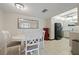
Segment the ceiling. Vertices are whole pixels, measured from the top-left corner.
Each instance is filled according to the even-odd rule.
[[[21,3],[24,4],[25,8],[24,10],[20,10],[16,9],[16,8],[13,3],[0,3],[0,9],[1,9],[5,12],[12,13],[16,13],[25,15],[30,16],[38,17],[44,19],[48,19],[56,15],[64,12],[79,6],[79,4],[75,3]],[[48,9],[47,12],[43,13],[42,10],[44,9]]]

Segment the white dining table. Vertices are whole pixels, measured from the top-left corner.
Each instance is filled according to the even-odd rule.
[[[18,35],[12,36],[12,41],[25,41],[25,35],[20,35],[22,34]]]
[[[20,41],[21,42],[21,46],[25,45],[24,44],[24,41],[26,41],[25,35],[14,35],[16,36],[12,36],[12,40],[10,41]]]

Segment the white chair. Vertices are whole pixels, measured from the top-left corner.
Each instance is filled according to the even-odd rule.
[[[43,49],[44,47],[44,43],[45,45],[44,40],[45,32],[44,30],[42,35],[43,43]]]
[[[25,49],[25,54],[30,55],[30,54],[33,55],[39,55],[39,47],[41,49],[43,47],[44,43],[44,34],[43,30],[39,29],[29,29],[31,30],[26,30],[24,31],[26,38],[25,42],[26,40],[25,45],[24,51]],[[41,48],[41,46],[42,46],[42,47]]]
[[[39,48],[42,49],[44,48],[44,38],[45,32],[41,30],[39,36]]]
[[[3,54],[5,54],[6,56],[7,50],[6,51],[7,43],[7,36],[5,36],[3,31],[1,31],[0,34],[0,47],[1,51],[3,51],[2,55]]]
[[[19,44],[20,44],[20,42],[12,41],[11,42],[12,37],[11,39],[11,34],[7,31],[1,31],[0,34],[0,41],[1,39],[0,44],[1,44],[0,48],[1,48],[5,51],[3,52],[6,56],[8,52],[8,48],[11,47],[15,46]],[[19,51],[19,55],[20,53],[20,46],[19,49],[18,48]]]

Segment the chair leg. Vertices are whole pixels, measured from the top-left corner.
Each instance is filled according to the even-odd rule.
[[[19,49],[19,55],[21,55],[21,47],[20,45],[18,51]]]
[[[4,48],[4,55],[7,55],[7,48]]]

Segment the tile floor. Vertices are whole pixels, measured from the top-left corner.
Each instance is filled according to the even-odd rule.
[[[71,55],[71,51],[70,53],[71,49],[71,47],[69,45],[69,39],[63,38],[60,40],[55,40],[49,41],[45,41],[45,45],[44,49],[40,50],[40,55]]]

